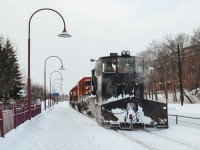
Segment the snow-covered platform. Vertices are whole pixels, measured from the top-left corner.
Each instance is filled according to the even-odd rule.
[[[122,130],[117,131],[117,132],[111,129],[106,129],[98,125],[95,120],[84,115],[76,111],[70,107],[67,102],[60,102],[52,108],[42,112],[41,114],[34,118],[30,121],[27,121],[23,124],[5,135],[5,138],[0,138],[0,150],[132,150],[136,149],[140,150],[147,149],[157,149],[161,150],[174,149],[180,149],[184,150],[195,149],[200,149],[200,144],[198,141],[200,133],[200,129],[187,127],[173,124],[167,129],[161,129],[157,130],[155,129],[126,131]]]

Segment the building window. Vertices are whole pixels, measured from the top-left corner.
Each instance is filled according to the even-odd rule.
[[[190,78],[193,79],[194,79],[195,76],[193,71],[191,72],[190,73]]]
[[[160,87],[160,90],[164,90],[164,87],[162,83],[159,83]]]

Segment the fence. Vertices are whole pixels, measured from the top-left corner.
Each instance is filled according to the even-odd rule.
[[[0,137],[5,137],[3,136],[11,130],[15,128],[29,119],[28,106],[29,105],[17,105],[3,106],[4,105],[0,106]],[[36,116],[37,115],[41,113],[41,105],[31,105],[31,118]]]
[[[180,123],[183,124],[194,125],[192,126],[200,127],[200,118],[196,117],[185,116],[179,115],[169,114],[169,117],[175,117],[175,119],[170,118],[170,119],[175,121],[176,125],[179,123],[180,125]]]

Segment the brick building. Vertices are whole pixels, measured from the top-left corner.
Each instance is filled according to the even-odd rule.
[[[183,62],[183,84],[184,88],[188,89],[193,88],[200,85],[200,46],[198,45],[199,46],[194,46],[188,47],[184,49]]]
[[[151,80],[153,85],[153,89],[156,90],[160,91],[165,89],[166,82],[167,84],[167,88],[170,90],[174,89],[172,88],[178,89],[179,87],[179,75],[178,58],[178,54],[174,54],[170,57],[166,57],[160,58],[154,61],[153,71],[151,71],[150,80]],[[188,89],[192,89],[196,87],[200,87],[200,45],[197,45],[193,46],[187,47],[181,50],[180,51],[180,55],[182,67],[182,78],[183,88]]]

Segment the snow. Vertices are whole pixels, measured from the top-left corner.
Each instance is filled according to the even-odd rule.
[[[113,97],[113,96],[106,101],[108,102],[106,103],[111,102],[123,99],[124,98],[130,98],[132,96],[128,94],[122,94],[124,95],[121,94],[117,97]]]
[[[176,125],[178,126],[173,126],[168,129],[156,130],[155,130],[148,132],[149,131],[136,130],[132,132],[126,131],[118,131],[126,135],[126,137],[128,137],[132,139],[132,140],[142,144],[145,148],[149,149],[168,150],[185,150],[200,149],[199,139],[199,135],[200,131],[196,129],[180,126]]]
[[[196,149],[200,149],[200,144],[198,140],[200,133],[200,128],[195,128],[172,124],[171,123],[169,129],[133,129],[133,131],[129,130],[117,130],[117,132],[111,129],[106,129],[98,125],[95,120],[84,115],[71,108],[67,102],[59,102],[59,103],[48,109],[29,121],[26,122],[15,129],[14,129],[5,135],[5,138],[0,138],[0,150],[131,150],[156,149],[160,150],[177,149],[185,150]],[[180,104],[169,104],[169,112],[174,114],[178,113],[193,114],[200,117],[200,105],[198,104],[180,106]]]
[[[123,122],[125,117],[127,114],[127,110],[123,110],[118,108],[114,109],[112,109],[112,113],[113,113],[115,117],[117,117],[119,122]],[[135,115],[134,114],[134,116],[135,116]]]
[[[200,103],[200,87],[199,89],[198,87],[197,92],[195,95],[196,90],[193,90],[189,91],[186,89],[184,89],[184,91],[189,98],[190,96],[190,98],[194,104],[199,103]],[[180,98],[180,93],[178,90],[176,93],[177,102],[174,101],[174,93],[172,91],[168,91],[168,102],[171,103],[180,103],[181,99]],[[166,99],[165,96],[164,91],[158,91],[158,96],[157,94],[158,100],[159,101],[165,103],[166,103]],[[184,96],[184,102],[185,104],[189,103],[190,105],[190,103],[185,95]],[[154,98],[155,101],[155,95],[153,96]],[[147,97],[150,99],[151,99],[151,97]]]
[[[173,114],[185,116],[199,117],[200,119],[200,104],[183,104],[183,106],[182,106],[179,104],[169,104],[168,108],[169,114]]]
[[[138,107],[138,111],[135,113],[131,107],[129,105],[128,114],[128,115],[127,114],[127,110],[123,110],[118,108],[114,109],[112,109],[112,114],[113,112],[114,116],[118,118],[118,121],[116,122],[124,122],[124,118],[127,116],[128,116],[128,118],[126,118],[128,123],[129,121],[130,123],[130,119],[129,116],[131,115],[133,118],[133,120],[131,121],[136,122],[136,115],[139,120],[138,122],[141,123],[149,124],[153,121],[152,120],[151,118],[144,115],[143,109],[142,107]]]
[[[138,107],[137,118],[139,118],[139,122],[141,123],[150,124],[151,120],[152,121],[150,117],[144,116],[143,108],[142,107]]]

